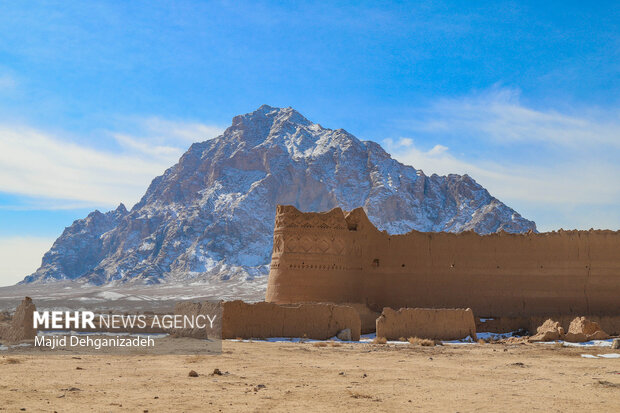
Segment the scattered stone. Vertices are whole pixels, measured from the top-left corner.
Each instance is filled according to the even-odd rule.
[[[620,338],[617,338],[612,341],[611,349],[620,349]]]
[[[347,328],[338,332],[337,337],[339,340],[344,341],[351,341],[352,339],[351,333],[351,329]]]
[[[215,368],[211,374],[211,376],[218,375],[220,376],[224,374],[217,368]]]
[[[576,317],[571,323],[565,337],[565,340],[571,342],[585,342],[593,340],[604,340],[609,338],[608,334],[602,330],[598,323],[589,320],[584,317]]]
[[[260,389],[264,389],[267,387],[263,384],[259,384],[253,388],[254,392],[256,392],[260,390]]]
[[[76,366],[76,370],[85,370],[83,368],[78,366],[77,368]]]
[[[343,376],[346,374],[344,372],[340,372],[339,375]]]
[[[561,340],[565,337],[565,332],[563,328],[560,323],[551,319],[547,319],[542,325],[537,328],[537,334],[529,338],[529,342],[543,342]]]
[[[199,376],[197,372],[193,370],[191,370],[188,375],[190,377],[197,377]]]

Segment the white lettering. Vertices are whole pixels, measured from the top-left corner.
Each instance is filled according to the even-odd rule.
[[[94,313],[90,311],[84,311],[86,312],[82,312],[82,328],[86,328],[87,326],[92,329],[96,329],[95,328],[93,321],[95,317]]]
[[[64,327],[62,323],[62,312],[60,311],[52,311],[51,314],[51,328],[54,329],[61,329]]]
[[[33,328],[36,329],[42,324],[43,324],[44,328],[47,329],[49,328],[49,312],[45,311],[41,313],[37,311],[35,311],[33,315]]]
[[[74,327],[75,328],[79,328],[79,312],[77,311],[74,312],[72,316],[68,310],[65,315],[65,328],[71,328],[71,324],[73,321]]]

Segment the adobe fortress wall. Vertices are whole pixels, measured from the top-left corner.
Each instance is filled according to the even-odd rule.
[[[375,228],[361,208],[346,213],[338,208],[322,213],[303,213],[291,206],[278,206],[274,234],[274,246],[266,300],[275,303],[314,302],[364,303],[379,311],[384,307],[471,308],[477,317],[522,317],[560,315],[620,315],[620,231],[564,231],[536,234],[516,234],[500,233],[482,236],[472,232],[454,233],[424,233],[415,231],[402,235],[390,235]]]

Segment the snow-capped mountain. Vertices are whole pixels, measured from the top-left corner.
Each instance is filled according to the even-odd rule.
[[[421,171],[397,162],[376,143],[360,140],[342,129],[332,130],[310,121],[291,108],[280,109],[264,105],[254,112],[234,117],[231,126],[219,137],[192,145],[176,164],[154,179],[140,202],[128,212],[123,205],[105,214],[96,211],[68,227],[44,256],[41,267],[23,282],[63,279],[81,279],[100,284],[116,281],[147,282],[252,278],[267,274],[270,260],[276,204],[291,204],[304,211],[324,211],[339,206],[346,210],[362,206],[375,226],[391,233],[404,233],[414,229],[422,231],[456,231],[474,230],[482,234],[498,231],[523,232],[536,229],[534,222],[527,220],[495,198],[467,175],[427,176]]]

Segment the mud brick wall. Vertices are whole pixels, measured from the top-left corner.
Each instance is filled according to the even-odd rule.
[[[303,213],[291,206],[278,206],[274,234],[274,245],[266,301],[276,303],[314,302],[363,303],[372,308],[422,307],[427,308],[471,308],[478,317],[521,317],[563,315],[586,316],[620,316],[620,232],[601,230],[517,234],[499,233],[481,236],[473,232],[455,233],[424,233],[415,231],[402,235],[390,235],[375,228],[361,208],[345,213],[339,208],[323,213]]]
[[[376,331],[377,337],[384,337],[390,340],[413,337],[444,340],[453,340],[462,339],[469,336],[476,340],[476,326],[472,309],[440,309],[418,308],[402,308],[397,311],[390,308],[385,308],[380,316],[376,321]]]
[[[358,312],[353,308],[349,306],[329,304],[311,304],[281,305],[263,302],[253,303],[247,303],[238,300],[222,303],[221,331],[223,339],[286,337],[293,338],[304,337],[323,340],[333,337],[340,331],[347,328],[351,329],[352,339],[357,341],[360,337],[361,324]],[[191,315],[214,314],[213,303],[179,303],[175,308],[175,314]],[[186,336],[198,338],[207,338],[203,331],[178,330],[173,333],[179,336]]]

